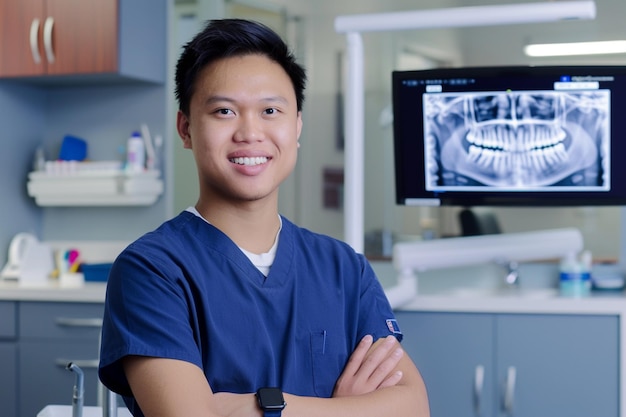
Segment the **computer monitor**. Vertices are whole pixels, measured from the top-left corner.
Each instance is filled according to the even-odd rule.
[[[619,205],[626,204],[626,66],[510,66],[492,67],[449,68],[411,71],[395,71],[392,75],[396,202],[401,205],[518,206],[558,206]]]

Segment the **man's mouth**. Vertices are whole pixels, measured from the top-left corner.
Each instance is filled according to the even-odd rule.
[[[267,157],[238,157],[236,158],[232,158],[231,157],[230,162],[240,165],[250,166],[254,166],[264,164],[268,162],[269,158]]]

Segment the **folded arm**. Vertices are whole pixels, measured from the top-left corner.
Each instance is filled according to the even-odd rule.
[[[429,417],[429,409],[426,389],[420,374],[410,358],[403,351],[393,335],[372,344],[371,338],[364,338],[351,356],[343,372],[339,378],[331,399],[308,397],[301,397],[286,395],[289,410],[285,409],[284,417],[294,416],[303,417],[333,416],[352,417],[376,417],[382,415],[400,417]]]
[[[332,398],[303,397],[285,393],[285,399],[288,405],[282,413],[283,417],[352,417],[377,417],[381,415],[429,417],[429,410],[426,390],[420,374],[408,356],[403,353],[395,339],[382,339],[373,344],[370,338],[365,337],[352,355],[337,383]],[[177,360],[132,356],[124,359],[124,369],[133,393],[146,417],[172,417],[181,415],[199,417],[249,417],[262,415],[256,404],[254,394],[213,393],[202,370],[193,364]]]

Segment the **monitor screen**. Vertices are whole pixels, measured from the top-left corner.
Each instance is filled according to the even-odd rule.
[[[626,136],[626,66],[548,66],[542,67],[507,67],[453,68],[394,72],[392,76],[396,197],[397,203],[402,205],[519,206],[626,205]]]

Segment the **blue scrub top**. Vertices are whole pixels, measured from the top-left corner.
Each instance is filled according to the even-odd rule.
[[[203,369],[213,392],[251,393],[264,386],[275,386],[295,395],[330,397],[335,384],[349,357],[362,337],[369,333],[376,339],[393,333],[401,340],[401,334],[384,293],[367,260],[343,242],[298,227],[284,218],[275,260],[266,278],[224,233],[191,213],[184,212],[137,240],[122,252],[113,265],[107,286],[99,375],[105,386],[123,395],[132,410],[135,404],[120,363],[123,356],[136,355],[177,359],[190,362]]]

